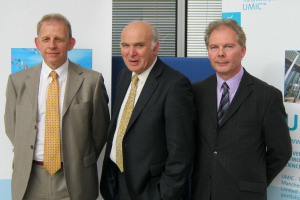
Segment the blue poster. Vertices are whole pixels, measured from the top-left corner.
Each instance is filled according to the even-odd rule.
[[[29,68],[42,62],[43,60],[39,50],[35,48],[12,48],[11,51],[11,73],[14,73],[23,69]],[[68,57],[71,61],[76,63],[82,66],[87,68],[92,69],[92,49],[74,49],[68,52]]]

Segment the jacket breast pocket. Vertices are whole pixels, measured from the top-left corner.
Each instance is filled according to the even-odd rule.
[[[89,101],[85,102],[82,103],[78,104],[77,104],[70,106],[69,110],[67,111],[70,115],[73,121],[77,124],[85,124],[85,125],[90,123],[91,119],[92,107],[92,103]]]
[[[163,110],[162,105],[160,104],[155,104],[157,105],[147,106],[145,107],[142,112],[144,113],[155,112]]]
[[[72,105],[70,108],[76,110],[82,110],[88,108],[92,105],[90,101],[85,101],[87,102],[84,102],[77,104]]]

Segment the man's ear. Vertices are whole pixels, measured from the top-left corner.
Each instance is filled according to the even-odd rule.
[[[68,49],[69,51],[72,50],[75,45],[76,42],[75,38],[71,38],[69,42],[70,42],[69,48]]]
[[[153,50],[155,56],[156,55],[157,55],[159,50],[160,44],[161,43],[157,42]]]
[[[42,50],[40,48],[40,42],[38,37],[35,38],[35,43],[38,50]]]

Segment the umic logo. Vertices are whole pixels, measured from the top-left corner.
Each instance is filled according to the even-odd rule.
[[[243,5],[243,10],[262,10],[263,6],[267,5],[265,4],[267,3],[252,3],[246,4],[245,2]]]

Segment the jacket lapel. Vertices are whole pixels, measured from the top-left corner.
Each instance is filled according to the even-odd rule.
[[[157,60],[148,77],[143,88],[138,100],[135,106],[131,117],[128,125],[127,130],[129,130],[134,121],[135,121],[151,97],[158,85],[157,77],[161,75],[163,68],[163,64],[162,62],[158,57]]]
[[[64,115],[68,109],[72,100],[76,94],[80,87],[84,79],[81,76],[82,72],[79,67],[76,67],[75,63],[74,63],[70,61],[68,71],[67,83],[66,84],[64,100],[62,116],[64,116]]]
[[[208,108],[210,115],[212,121],[213,121],[216,128],[218,127],[217,120],[217,94],[216,90],[217,86],[217,80],[215,74],[210,81],[209,83],[210,87],[207,87],[208,92],[207,93],[206,104],[208,107]]]
[[[253,82],[249,73],[244,70],[244,74],[241,81],[237,91],[224,117],[221,124],[220,123],[220,127],[224,125],[238,109],[240,106],[247,98],[251,93],[251,91],[248,86],[252,84]]]
[[[28,92],[31,99],[32,108],[33,108],[34,119],[38,120],[37,119],[38,99],[39,84],[40,78],[41,68],[41,64],[38,65],[33,67],[32,66],[32,70],[30,74],[26,80],[25,79],[25,84],[27,88],[29,88]]]

